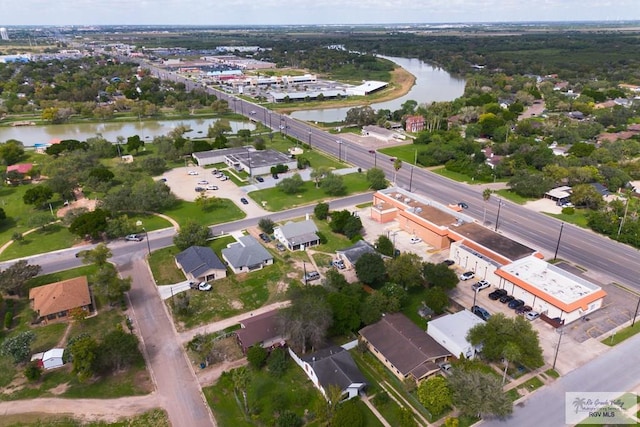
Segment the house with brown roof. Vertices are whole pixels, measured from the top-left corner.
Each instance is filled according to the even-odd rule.
[[[88,313],[92,310],[93,305],[86,275],[30,289],[29,298],[33,309],[38,315],[38,321],[42,321],[46,322],[60,320],[66,320],[72,310],[78,308],[84,310]]]
[[[435,340],[403,314],[399,313],[385,314],[380,321],[362,329],[358,332],[369,349],[393,374],[401,380],[412,378],[417,382],[439,371],[438,364],[447,360],[453,355]]]
[[[246,354],[248,349],[255,345],[259,345],[267,349],[285,345],[285,341],[279,331],[277,318],[278,310],[273,310],[262,314],[245,319],[240,322],[241,328],[235,332],[238,342],[241,347],[244,354]]]

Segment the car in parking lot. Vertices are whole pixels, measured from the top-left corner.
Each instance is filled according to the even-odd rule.
[[[536,320],[536,319],[540,317],[540,313],[539,313],[535,311],[530,311],[525,314],[525,318],[530,321]]]
[[[507,295],[509,293],[504,289],[496,289],[493,291],[488,295],[489,299],[494,300],[498,300],[503,297]]]
[[[490,313],[485,309],[481,307],[476,305],[471,308],[472,313],[473,313],[477,316],[486,321],[487,320],[491,317]]]
[[[531,307],[527,305],[524,305],[519,307],[515,310],[516,314],[518,314],[522,315],[532,311],[532,307]]]
[[[198,290],[203,291],[209,291],[212,289],[212,285],[206,282],[200,282],[197,286]]]
[[[241,203],[245,204],[246,205],[250,204],[249,203],[247,199],[243,197],[243,198],[240,199]]]
[[[139,234],[130,234],[125,237],[126,242],[127,241],[134,241],[139,242],[143,240],[143,236]]]
[[[196,186],[194,190],[197,192],[204,192],[205,190],[205,188],[201,187],[198,186],[197,188]]]
[[[285,246],[281,243],[280,242],[276,243],[276,248],[277,250],[282,252],[286,250]]]
[[[448,266],[451,266],[455,264],[455,262],[453,260],[447,259],[443,261],[442,260],[442,264],[444,264]]]
[[[210,185],[212,184],[206,186],[206,190],[218,190],[218,187],[214,185]]]
[[[320,278],[320,274],[316,271],[310,271],[304,275],[304,280],[307,281],[311,281],[316,280]]]
[[[209,184],[208,181],[204,180],[200,180],[196,183],[199,185],[207,185]]]
[[[489,287],[490,287],[490,283],[488,281],[484,280],[481,280],[472,285],[472,289],[475,291],[480,291]]]
[[[467,271],[459,276],[460,280],[464,281],[472,279],[475,277],[475,273],[472,271]]]
[[[423,240],[421,238],[414,236],[410,238],[410,243],[413,244],[419,243]]]
[[[229,179],[230,178],[226,175],[224,175],[218,179],[222,180],[220,181],[225,181]]]
[[[157,181],[162,182],[167,182],[167,178],[161,177],[163,178],[161,178]]]
[[[264,182],[264,178],[260,177],[262,176],[258,176],[254,179],[257,179],[255,180],[261,183]]]
[[[332,265],[339,269],[345,269],[346,267],[343,260],[342,259],[339,259],[332,261]]]
[[[224,174],[221,172],[217,171],[214,173],[214,177],[219,178],[221,178]]]
[[[215,176],[218,172],[219,171],[215,168],[211,170],[212,175],[213,175]]]
[[[516,309],[524,305],[525,304],[523,300],[519,299],[514,299],[508,303],[508,307],[515,310]]]
[[[189,175],[193,176],[198,175],[198,171],[193,170],[189,170],[191,171],[188,171],[188,175]]]
[[[515,299],[513,296],[507,294],[499,298],[499,301],[504,304],[509,303]]]

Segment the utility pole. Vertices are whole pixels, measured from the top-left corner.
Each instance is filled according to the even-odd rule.
[[[560,327],[559,330],[560,335],[558,340],[555,352],[553,364],[552,369],[554,369],[555,370],[557,358],[558,355],[564,328]]]
[[[554,255],[554,262],[557,258],[557,256],[560,244],[562,234],[563,230],[564,223],[561,223],[561,226],[557,243],[556,249]]]
[[[494,231],[497,232],[498,228],[500,215],[501,207],[503,204],[502,200],[501,202],[500,200],[498,203],[498,210],[497,214],[495,227]]]

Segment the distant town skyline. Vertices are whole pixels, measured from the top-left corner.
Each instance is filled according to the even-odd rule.
[[[313,2],[306,0],[229,0],[225,2],[206,2],[199,0],[112,0],[108,1],[88,0],[29,0],[11,1],[0,1],[0,25],[6,27],[15,25],[238,25],[325,25],[419,23],[468,23],[560,21],[627,21],[640,20],[640,1],[632,0],[546,0],[529,2],[521,0],[447,0],[317,0]]]

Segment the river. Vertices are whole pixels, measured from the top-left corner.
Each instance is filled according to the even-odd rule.
[[[218,119],[208,119],[199,119],[122,122],[85,123],[36,126],[0,127],[0,143],[12,139],[20,141],[26,146],[33,146],[40,143],[47,143],[53,139],[74,139],[82,141],[100,134],[109,141],[116,142],[118,136],[126,137],[138,135],[145,141],[149,141],[155,137],[165,135],[181,124],[193,130],[184,135],[189,138],[194,138],[206,136],[208,127]],[[241,129],[255,130],[255,124],[239,121],[230,121],[231,128],[234,133]]]
[[[397,64],[415,76],[416,80],[414,85],[407,94],[394,100],[371,104],[373,110],[386,109],[392,111],[400,109],[402,104],[408,100],[414,100],[420,104],[428,103],[436,101],[451,101],[463,95],[466,83],[464,79],[458,78],[439,68],[434,67],[418,59],[413,58],[383,57]],[[291,117],[304,121],[331,122],[339,122],[345,119],[347,111],[353,107],[307,110],[298,111],[291,113]]]

